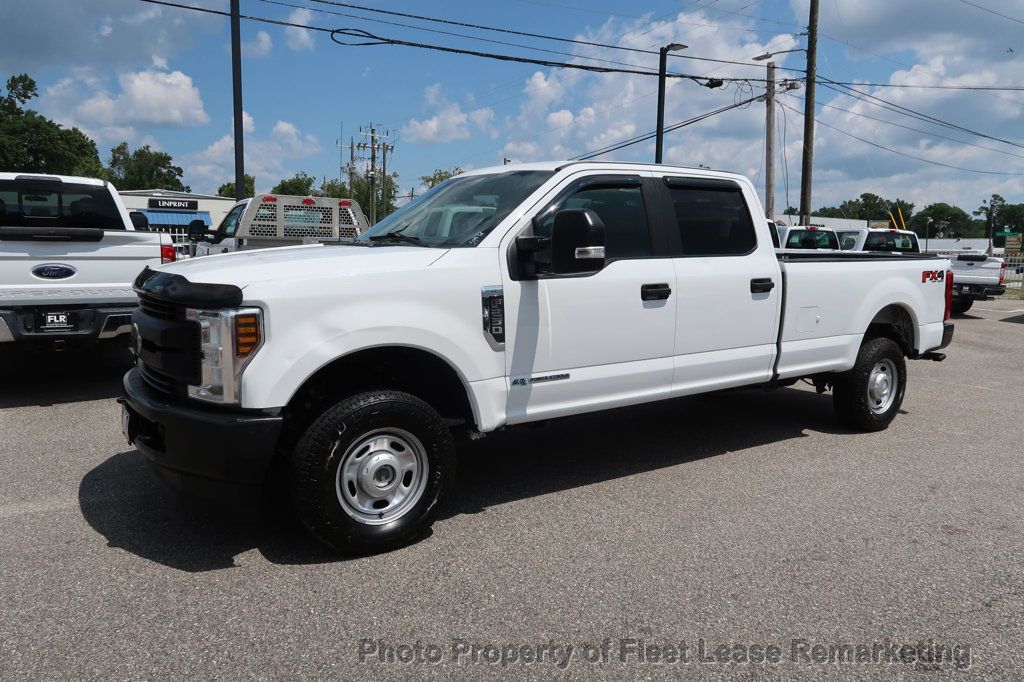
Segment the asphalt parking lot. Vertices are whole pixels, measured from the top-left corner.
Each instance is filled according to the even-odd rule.
[[[4,679],[193,676],[254,677],[562,676],[823,676],[839,670],[858,677],[900,674],[1005,676],[1024,665],[1024,466],[1024,299],[982,303],[961,319],[945,363],[910,362],[910,383],[902,414],[888,431],[875,434],[847,433],[834,422],[830,398],[804,389],[731,392],[633,408],[489,436],[462,451],[458,495],[428,537],[407,548],[377,557],[346,559],[328,554],[287,520],[237,524],[174,501],[155,483],[119,432],[117,393],[127,357],[114,352],[14,358],[5,354],[0,368],[0,674]],[[959,647],[957,661],[814,663],[813,645],[914,645]],[[782,652],[780,663],[694,661],[702,640],[706,659],[718,645],[777,645]],[[632,639],[659,647],[687,642],[690,662],[639,661]]]

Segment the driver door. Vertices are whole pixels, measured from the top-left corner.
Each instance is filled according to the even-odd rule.
[[[506,411],[508,424],[648,401],[665,396],[671,390],[676,319],[675,269],[649,219],[652,191],[650,175],[602,173],[578,173],[552,192],[539,213],[527,215],[503,242],[503,252],[508,254],[508,270],[505,274],[506,361],[509,383]],[[605,266],[597,272],[574,275],[554,275],[544,269],[551,256],[542,249],[537,255],[540,273],[528,277],[518,266],[524,256],[516,251],[515,236],[549,236],[555,210],[562,208],[590,208],[605,225],[606,249]]]

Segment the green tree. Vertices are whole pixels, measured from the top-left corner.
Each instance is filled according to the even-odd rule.
[[[994,235],[994,228],[998,223],[1002,209],[1006,202],[1004,198],[998,194],[992,194],[990,198],[982,200],[982,205],[973,211],[973,215],[978,216],[982,219],[984,226],[984,232],[983,236],[990,238]]]
[[[864,220],[888,220],[890,210],[894,219],[899,223],[899,209],[908,225],[913,212],[914,204],[905,201],[898,198],[891,201],[872,193],[863,193],[858,198],[844,201],[837,207],[824,207],[814,212],[815,216]]]
[[[234,181],[220,185],[217,192],[218,196],[232,198],[236,197]],[[253,175],[246,173],[244,176],[245,196],[252,198],[255,194],[255,179]]]
[[[1006,228],[1019,233],[1024,232],[1024,204],[1010,204],[1008,203],[1003,205],[999,216],[997,225],[1001,230]]]
[[[313,193],[315,178],[304,171],[300,171],[290,178],[283,179],[271,189],[271,193],[278,194],[296,196],[307,196]]]
[[[941,234],[944,238],[963,237],[969,236],[973,229],[973,221],[968,213],[958,207],[942,202],[938,202],[929,205],[914,215],[908,222],[908,227],[914,231],[921,237],[937,238]]]
[[[176,191],[191,192],[190,188],[181,182],[183,170],[180,166],[174,165],[171,155],[164,152],[154,151],[148,144],[131,151],[127,142],[123,142],[111,149],[110,161],[106,173],[106,178],[120,190],[160,189]]]
[[[430,188],[441,182],[464,172],[461,167],[456,166],[450,169],[436,169],[431,175],[421,176],[420,179],[425,187]]]
[[[7,80],[6,91],[0,98],[0,168],[6,171],[37,172],[41,173],[95,176],[100,175],[101,165],[95,142],[77,128],[66,128],[32,110],[25,109],[24,105],[37,95],[37,86],[32,78],[25,73],[12,76]]]

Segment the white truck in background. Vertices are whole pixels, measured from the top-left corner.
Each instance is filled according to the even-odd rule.
[[[838,418],[856,430],[884,430],[898,414],[908,382],[906,359],[942,360],[954,330],[948,319],[952,283],[949,260],[930,254],[778,252],[754,187],[746,177],[711,170],[617,162],[551,162],[476,169],[442,182],[347,245],[316,245],[209,256],[144,271],[135,282],[141,305],[133,317],[140,362],[124,378],[122,430],[159,476],[181,491],[249,507],[269,485],[284,484],[301,521],[322,542],[345,552],[377,552],[409,542],[428,528],[455,482],[455,429],[475,438],[502,428],[681,396],[746,386],[773,389],[807,379],[821,392],[831,390]]]
[[[129,214],[115,188],[103,180],[82,177],[0,172],[0,347],[61,349],[127,336],[138,300],[131,283],[146,266],[154,267],[175,260],[175,251],[170,235],[145,231],[146,217],[140,213]]]
[[[950,258],[954,275],[954,285],[952,305],[953,313],[959,315],[968,311],[975,301],[993,300],[997,296],[1003,295],[1006,288],[1005,284],[1006,264],[1004,259],[978,252],[950,252],[939,254]]]
[[[244,250],[316,243],[332,244],[352,241],[367,229],[369,224],[358,203],[346,198],[288,196],[265,193],[237,202],[215,230],[208,231],[202,221],[194,221],[189,227],[189,241],[195,244],[194,256],[203,256]]]
[[[838,230],[838,235],[840,242],[840,248],[845,251],[859,251],[905,253],[919,253],[920,249],[918,237],[914,231],[885,228],[869,228],[865,227],[854,230],[848,229]]]

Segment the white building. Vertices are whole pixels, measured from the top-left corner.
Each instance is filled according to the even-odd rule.
[[[147,216],[152,230],[169,233],[176,236],[185,235],[189,222],[200,219],[209,227],[216,227],[235,203],[234,199],[217,196],[197,194],[167,190],[131,190],[118,192],[129,211],[140,211]]]

